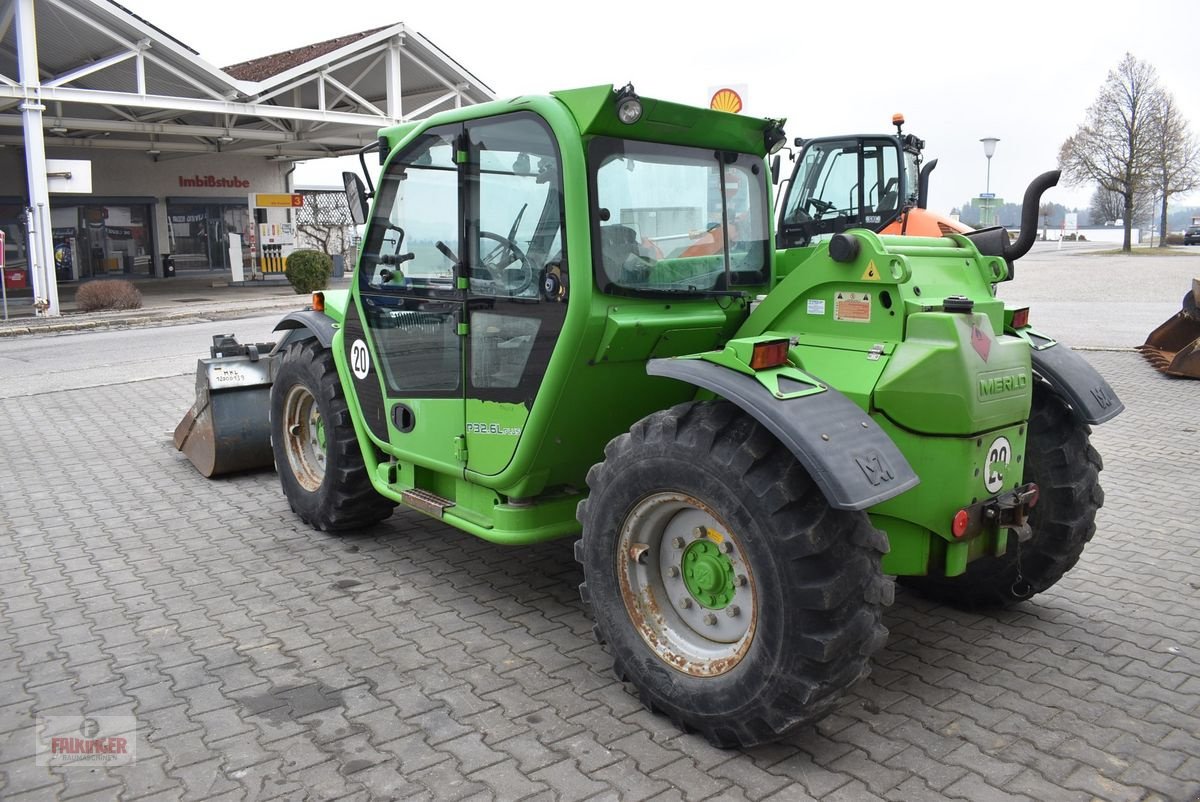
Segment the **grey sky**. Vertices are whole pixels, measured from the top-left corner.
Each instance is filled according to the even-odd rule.
[[[910,131],[927,140],[927,155],[940,160],[931,182],[931,207],[946,211],[984,190],[986,167],[980,137],[1000,137],[991,172],[991,191],[1016,203],[1033,176],[1055,167],[1058,147],[1075,129],[1105,78],[1127,51],[1153,64],[1194,128],[1200,132],[1200,53],[1194,0],[1148,0],[1140,3],[974,2],[891,2],[756,4],[609,0],[603,3],[522,2],[386,3],[375,0],[295,0],[209,0],[201,5],[157,0],[120,0],[124,5],[199,51],[203,59],[220,66],[401,20],[433,41],[502,96],[632,80],[641,94],[703,105],[708,87],[728,83],[747,85],[747,113],[787,118],[790,137],[888,131],[892,113],[903,112]],[[1058,187],[1046,199],[1085,207],[1093,188]],[[310,165],[296,171],[300,182],[337,183],[330,165]],[[1200,206],[1200,192],[1174,202]]]

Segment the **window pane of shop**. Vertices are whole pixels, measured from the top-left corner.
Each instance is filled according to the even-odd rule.
[[[78,206],[79,219],[78,236],[75,243],[68,243],[71,238],[66,232],[69,216],[55,217],[55,228],[59,228],[58,221],[63,223],[64,236],[56,238],[55,247],[72,245],[71,261],[78,261],[78,279],[116,274],[135,274],[148,275],[152,273],[151,207],[143,204],[133,205]]]

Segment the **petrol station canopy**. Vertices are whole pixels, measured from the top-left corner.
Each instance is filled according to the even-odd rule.
[[[47,149],[55,146],[148,151],[165,159],[174,154],[234,152],[293,160],[345,154],[373,141],[379,127],[492,98],[492,90],[430,41],[401,23],[345,36],[223,68],[210,65],[195,50],[111,0],[0,0],[0,144],[23,145],[21,103],[40,100]],[[33,16],[39,78],[36,84],[19,76],[19,25],[28,23]],[[17,14],[18,5],[30,7],[35,13]]]
[[[493,99],[491,89],[422,35],[399,22],[221,68],[209,64],[193,48],[111,0],[0,0],[0,146],[16,146],[22,150],[26,179],[23,189],[6,175],[0,194],[21,192],[23,248],[38,314],[59,315],[57,262],[49,178],[79,179],[71,169],[48,169],[47,156],[70,156],[76,164],[104,162],[110,169],[122,161],[113,151],[142,155],[156,164],[208,156],[218,165],[244,157],[286,162],[349,154],[376,140],[377,129],[447,109]],[[98,259],[130,269],[128,247],[115,257],[102,247]],[[149,239],[136,244],[135,259],[155,259]],[[168,218],[158,209],[154,226],[161,245]],[[59,188],[52,191],[90,193],[90,188]],[[0,219],[0,225],[17,226],[13,220]]]

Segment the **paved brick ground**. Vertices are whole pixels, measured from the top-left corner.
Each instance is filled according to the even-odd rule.
[[[901,593],[886,619],[893,635],[871,675],[827,720],[783,743],[745,752],[716,750],[648,712],[610,675],[608,655],[593,642],[575,590],[580,578],[566,543],[506,551],[406,511],[369,534],[338,539],[307,530],[291,516],[273,473],[206,482],[169,446],[168,433],[190,401],[192,379],[182,377],[0,400],[0,419],[28,424],[0,442],[0,793],[4,800],[57,799],[750,799],[1187,800],[1200,793],[1200,530],[1195,519],[1200,383],[1161,378],[1130,353],[1089,353],[1131,407],[1094,436],[1107,461],[1100,533],[1077,569],[1055,588],[1010,612],[982,617],[938,607]],[[33,760],[33,715],[136,715],[139,729],[135,766],[39,769]]]

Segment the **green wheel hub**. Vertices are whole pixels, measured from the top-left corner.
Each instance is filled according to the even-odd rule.
[[[641,499],[628,512],[618,535],[616,566],[627,612],[647,645],[670,667],[696,677],[714,677],[732,669],[746,654],[755,636],[758,604],[753,574],[741,542],[711,507],[685,492],[661,491]]]
[[[732,562],[720,549],[716,543],[706,537],[694,541],[686,549],[682,558],[681,572],[684,578],[685,585],[693,597],[705,608],[717,610],[724,609],[732,600],[735,594],[735,574]]]
[[[282,410],[284,438],[283,446],[294,478],[307,491],[316,492],[324,481],[327,457],[327,440],[323,417],[315,398],[307,386],[298,383],[292,386],[285,395]]]

